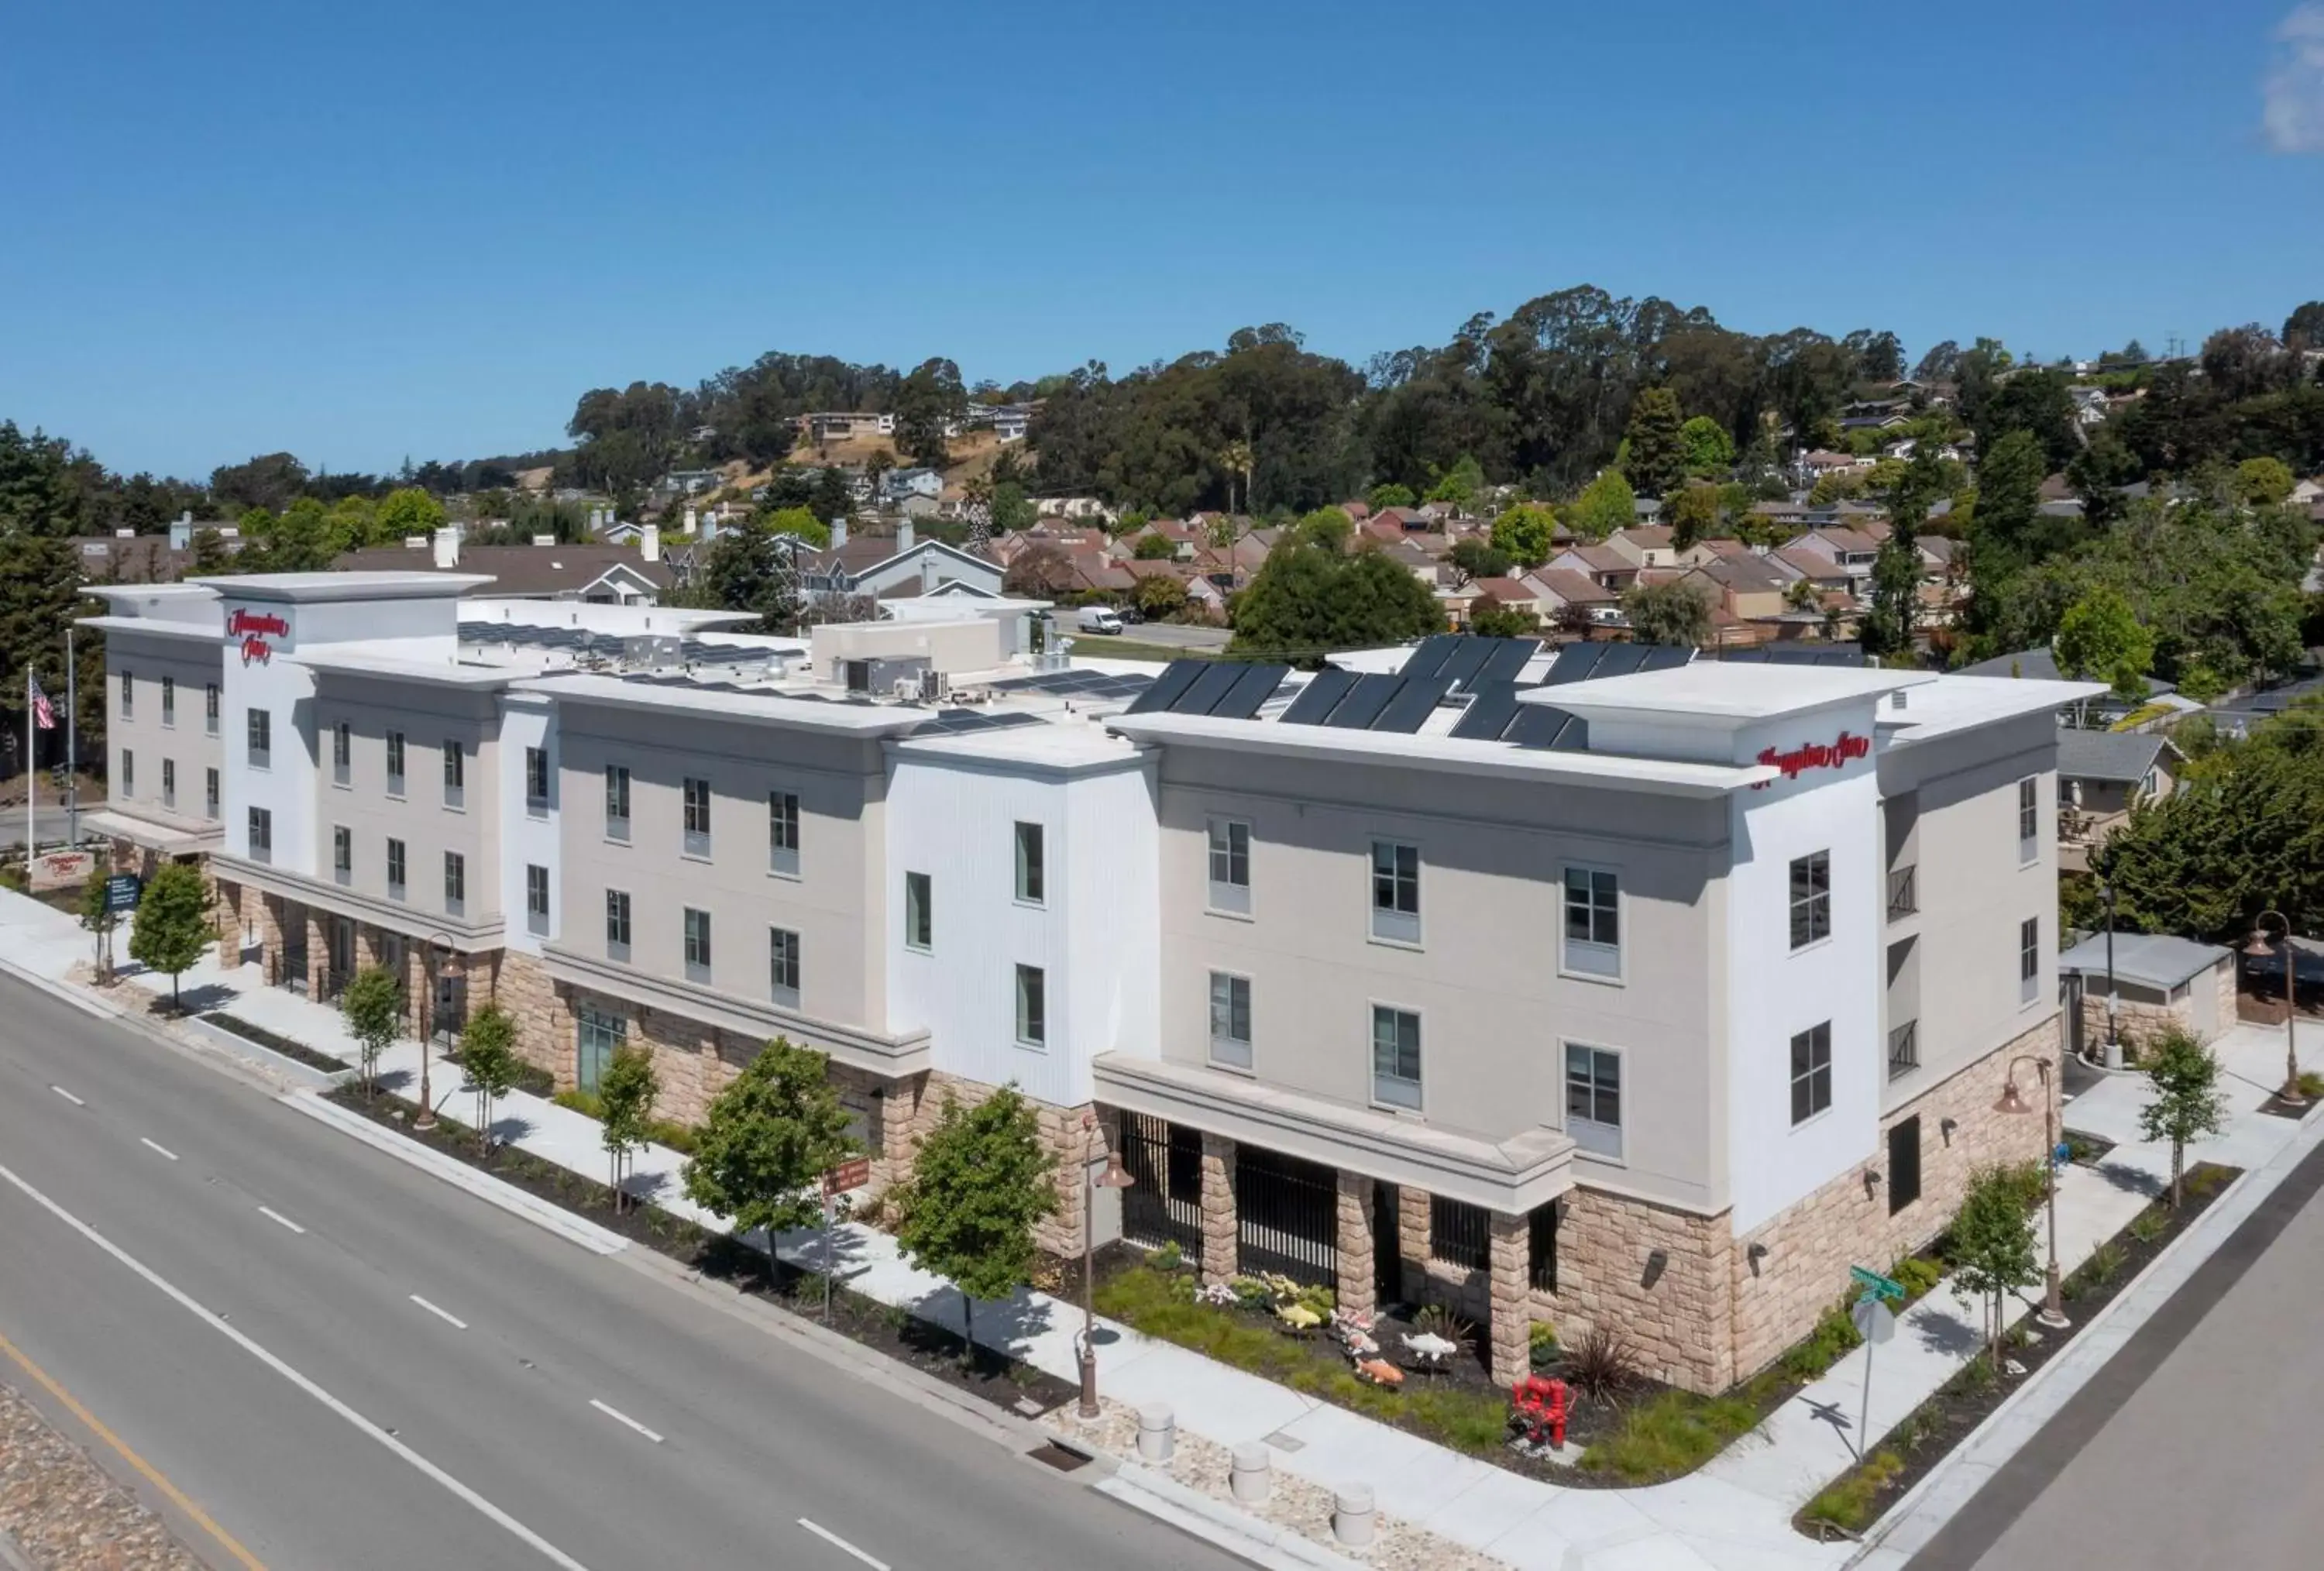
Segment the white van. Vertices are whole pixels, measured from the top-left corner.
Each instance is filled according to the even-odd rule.
[[[1076,625],[1079,633],[1118,635],[1123,633],[1125,625],[1117,611],[1111,606],[1093,605],[1082,608],[1078,613]]]

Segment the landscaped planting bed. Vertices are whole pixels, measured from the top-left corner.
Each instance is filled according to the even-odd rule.
[[[771,1258],[752,1246],[633,1197],[617,1212],[610,1187],[507,1145],[482,1152],[474,1129],[440,1115],[434,1129],[422,1132],[410,1127],[409,1105],[383,1095],[366,1098],[359,1083],[346,1083],[325,1094],[329,1099],[381,1124],[752,1296],[761,1297],[849,1338],[1019,1416],[1034,1417],[1078,1396],[1075,1386],[982,1345],[964,1360],[960,1332],[853,1292],[836,1280],[831,1286],[829,1318],[825,1322],[823,1276]]]
[[[1811,1537],[1855,1536],[1874,1521],[1959,1444],[2033,1373],[2066,1347],[2172,1241],[2213,1204],[2242,1169],[2200,1162],[2186,1173],[2184,1203],[2174,1210],[2164,1199],[2153,1202],[2116,1235],[2104,1243],[2061,1284],[2070,1326],[2052,1333],[2024,1319],[2005,1337],[2004,1369],[1997,1376],[1987,1352],[1978,1353],[1943,1386],[1864,1452],[1864,1459],[1816,1495],[1793,1520],[1796,1529]]]
[[[221,1010],[199,1015],[201,1021],[255,1044],[273,1053],[326,1073],[340,1073],[349,1068],[348,1065]],[[171,1006],[166,997],[156,1000],[161,1011],[167,1012]]]

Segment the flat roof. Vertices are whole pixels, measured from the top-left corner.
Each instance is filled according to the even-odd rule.
[[[1904,707],[1884,706],[1877,716],[1886,740],[1893,744],[1910,744],[2032,714],[2049,713],[2107,690],[2099,683],[1944,674],[1930,685],[1914,688],[1905,697]]]
[[[2117,979],[2166,990],[2188,983],[2234,953],[2229,949],[2174,936],[2116,931],[2112,937],[2113,974]],[[2108,936],[2100,932],[2084,939],[2059,956],[2059,971],[2103,977],[2108,971]]]
[[[641,681],[604,674],[557,672],[524,678],[510,684],[514,690],[544,693],[558,700],[657,712],[686,711],[714,718],[874,738],[903,732],[931,718],[931,710],[900,705],[841,701],[789,694],[772,687],[757,691],[703,687],[682,681]]]
[[[1685,665],[1527,689],[1518,694],[1521,701],[1545,704],[1591,719],[1651,716],[1681,724],[1740,724],[1821,709],[1939,681],[1935,673],[1819,665],[1799,665],[1697,660]]]
[[[991,761],[1066,772],[1127,763],[1138,759],[1139,749],[1132,743],[1109,731],[1106,723],[1049,718],[1037,724],[1003,725],[956,733],[910,736],[894,743],[897,753],[903,755]]]
[[[493,581],[490,576],[432,571],[326,571],[318,572],[217,576],[187,581],[235,598],[297,603],[317,603],[385,599],[454,598],[478,586]]]

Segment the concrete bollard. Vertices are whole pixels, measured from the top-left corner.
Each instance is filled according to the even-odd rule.
[[[1142,1406],[1138,1410],[1137,1451],[1141,1461],[1157,1465],[1168,1463],[1173,1457],[1175,1447],[1175,1422],[1173,1410],[1168,1404],[1155,1403]]]
[[[1342,1488],[1335,1492],[1333,1518],[1333,1530],[1335,1540],[1342,1546],[1352,1548],[1367,1548],[1373,1543],[1375,1522],[1374,1492],[1370,1486],[1358,1484]]]
[[[1271,1492],[1270,1459],[1266,1446],[1263,1443],[1247,1442],[1234,1446],[1231,1455],[1231,1491],[1233,1500],[1245,1504],[1259,1504],[1267,1501]]]

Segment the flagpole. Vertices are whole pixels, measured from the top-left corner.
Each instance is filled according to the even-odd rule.
[[[74,627],[69,624],[67,627],[68,761],[65,806],[68,817],[67,849],[78,849],[79,845],[78,830],[77,714],[77,663],[74,652]]]
[[[36,735],[33,699],[34,676],[28,667],[26,680],[26,725],[27,796],[25,828],[28,888],[30,883],[32,864],[37,854],[37,841],[34,826],[37,794],[37,766],[34,746]]]

